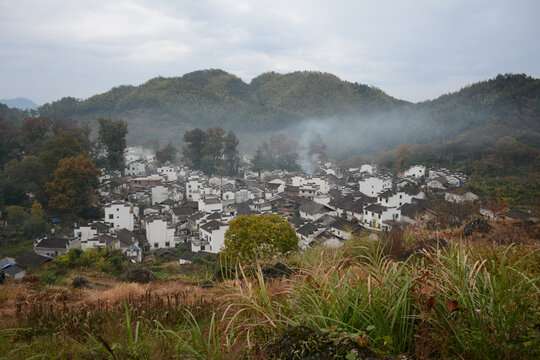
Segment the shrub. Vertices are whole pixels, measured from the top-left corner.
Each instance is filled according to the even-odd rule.
[[[224,256],[233,261],[249,261],[297,250],[298,248],[298,239],[294,230],[290,223],[282,216],[271,214],[272,215],[248,216],[239,216],[229,223],[229,228],[225,235],[225,247],[223,252]]]

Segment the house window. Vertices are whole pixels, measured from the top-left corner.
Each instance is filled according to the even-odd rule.
[[[109,214],[109,219],[114,219],[114,215],[113,214]]]
[[[201,251],[204,251],[205,250],[205,246],[203,244],[200,248]]]
[[[378,216],[379,220],[381,217],[380,213]]]
[[[158,243],[154,243],[154,248],[158,248],[159,246],[159,244]]]
[[[165,242],[165,246],[168,247],[170,247],[170,242]]]

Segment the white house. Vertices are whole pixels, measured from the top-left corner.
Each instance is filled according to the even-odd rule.
[[[148,217],[144,220],[144,224],[146,229],[146,234],[147,240],[150,245],[151,249],[170,248],[175,247],[175,229],[167,223],[167,220],[163,216],[156,215]]]
[[[316,195],[318,191],[318,186],[314,184],[309,183],[305,183],[299,187],[299,196],[304,197],[310,200],[314,200],[313,199]]]
[[[330,185],[327,179],[319,177],[314,177],[309,180],[309,183],[314,184],[318,189],[317,191],[322,194],[327,194],[330,190]]]
[[[376,170],[376,165],[370,164],[362,164],[360,168],[360,172],[364,172],[367,173],[372,174],[376,173],[377,169]]]
[[[235,191],[234,199],[235,197],[235,203],[243,203],[248,201],[249,200],[254,198],[254,197],[250,190],[246,189],[239,189]]]
[[[303,185],[307,182],[306,178],[301,176],[294,176],[291,178],[291,182],[292,186],[297,187],[299,187]]]
[[[178,180],[178,175],[177,170],[175,167],[171,166],[164,166],[157,168],[156,172],[165,178],[169,181],[174,181]]]
[[[407,177],[419,178],[425,176],[426,171],[426,167],[422,165],[414,165],[404,172],[404,176]]]
[[[207,251],[212,253],[216,253],[220,252],[224,245],[225,233],[229,227],[229,225],[217,220],[212,220],[204,224],[200,225],[199,229],[200,233],[200,240],[204,241],[208,245],[201,245],[197,247],[192,245],[192,251]]]
[[[359,181],[359,191],[364,194],[370,196],[376,196],[385,190],[392,188],[392,179],[388,177],[374,176],[368,176]]]
[[[152,204],[157,204],[169,198],[169,189],[166,187],[162,185],[156,185],[158,186],[153,186],[151,189],[151,198]]]
[[[114,229],[118,230],[124,228],[131,231],[134,230],[136,221],[136,216],[138,216],[138,208],[128,203],[121,201],[116,201],[105,205],[104,209],[105,211],[105,222],[109,223]]]
[[[146,174],[146,163],[142,161],[135,161],[127,164],[125,171],[125,175],[130,176],[145,176]]]
[[[203,186],[202,179],[197,176],[191,176],[186,182],[186,192],[185,192],[187,201],[188,200],[194,201],[198,201],[201,197],[201,194]]]
[[[467,192],[446,192],[445,195],[445,200],[451,202],[457,203],[470,202],[477,200],[478,200],[479,196],[469,191]]]
[[[323,204],[318,203],[313,201],[309,201],[299,206],[300,217],[306,219],[313,221],[317,221],[320,217],[326,214],[335,216],[337,214],[335,210]]]
[[[91,239],[96,237],[97,235],[109,233],[111,227],[105,223],[99,222],[95,222],[87,225],[82,225],[79,227],[74,229],[74,237],[78,237],[80,241],[81,248],[83,251],[89,248],[94,247],[89,241]]]
[[[396,208],[388,208],[379,204],[372,204],[364,208],[364,227],[374,230],[380,231],[386,228],[384,221],[400,221],[400,210]]]
[[[403,191],[399,191],[387,190],[377,196],[377,203],[386,207],[391,208],[396,208],[401,206],[406,203],[412,203],[413,196],[409,192]]]
[[[207,213],[216,212],[220,212],[223,210],[223,206],[221,201],[217,198],[211,198],[199,199],[198,202],[198,209],[199,211],[203,211]]]

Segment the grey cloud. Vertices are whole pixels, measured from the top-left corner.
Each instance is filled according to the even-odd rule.
[[[540,11],[540,4],[535,1],[406,1],[242,1],[238,0],[218,1],[71,1],[4,0],[0,2],[0,98],[24,96],[41,103],[69,95],[83,98],[121,84],[138,84],[156,76],[179,76],[187,72],[205,68],[220,68],[235,73],[247,81],[265,71],[317,70],[334,73],[343,79],[378,86],[394,97],[415,101],[436,97],[445,92],[454,91],[469,83],[507,72],[524,72],[537,77],[540,73],[540,45],[536,38],[540,28],[537,16]]]

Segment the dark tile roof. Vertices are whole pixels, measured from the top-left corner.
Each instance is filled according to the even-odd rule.
[[[179,257],[181,260],[192,261],[199,259],[206,259],[210,260],[217,259],[217,254],[207,252],[203,251],[195,252],[188,250],[190,251],[186,251],[179,256],[181,257]]]
[[[343,230],[347,230],[351,231],[359,225],[355,222],[349,221],[345,219],[340,218],[330,225],[333,228],[343,231]]]
[[[361,214],[363,212],[364,206],[364,202],[361,200],[356,200],[350,204],[344,209],[347,211],[349,211],[357,214]]]
[[[410,187],[404,187],[399,190],[400,191],[406,193],[408,195],[413,196],[419,194],[421,190],[419,189],[414,188]]]
[[[45,238],[40,241],[39,242],[36,246],[36,248],[40,248],[59,249],[67,249],[68,243],[69,245],[69,240],[68,238],[60,237],[53,237],[49,238]]]
[[[187,216],[191,215],[196,212],[196,209],[193,208],[188,206],[183,206],[181,207],[176,207],[172,208],[172,212],[177,216]]]
[[[13,277],[17,275],[19,273],[25,271],[25,270],[22,266],[15,264],[14,265],[7,267],[2,270],[6,275],[7,276]]]
[[[312,201],[308,201],[300,206],[299,210],[308,214],[311,215],[319,213],[326,213],[332,210],[333,209],[331,209],[325,205]]]
[[[324,226],[329,226],[336,221],[336,217],[335,219],[333,216],[326,214],[317,219],[316,223],[320,224]]]
[[[206,204],[217,204],[222,202],[220,200],[215,198],[210,198],[212,199],[205,199],[204,202]]]
[[[217,220],[211,220],[211,221],[207,223],[200,226],[200,228],[206,231],[211,233],[212,232],[215,230],[219,230],[219,228],[225,224]]]
[[[107,231],[111,229],[110,225],[106,224],[102,222],[95,222],[91,224],[90,225],[91,229],[94,229],[98,231],[98,233],[108,232]]]
[[[0,259],[0,269],[9,264],[15,264],[16,262],[16,260],[12,258],[7,257],[3,257],[5,258]]]
[[[207,217],[208,220],[221,220],[221,213],[217,212],[214,212],[208,216]]]
[[[413,219],[419,211],[420,210],[418,206],[414,204],[410,204],[406,203],[400,207],[398,208],[403,216]]]
[[[364,209],[366,210],[374,213],[383,214],[381,213],[387,209],[388,208],[378,204],[371,204]]]
[[[319,230],[319,228],[316,224],[312,222],[308,222],[297,230],[295,231],[298,233],[306,237],[308,237],[313,234]]]
[[[134,243],[138,238],[138,234],[135,233],[124,228],[120,229],[122,230],[117,231],[116,236],[118,239],[126,243],[130,244],[134,244]]]
[[[17,263],[24,267],[29,268],[35,268],[40,266],[47,262],[53,261],[52,260],[52,258],[45,256],[40,255],[32,251],[30,251],[23,254],[19,257],[16,260]]]

